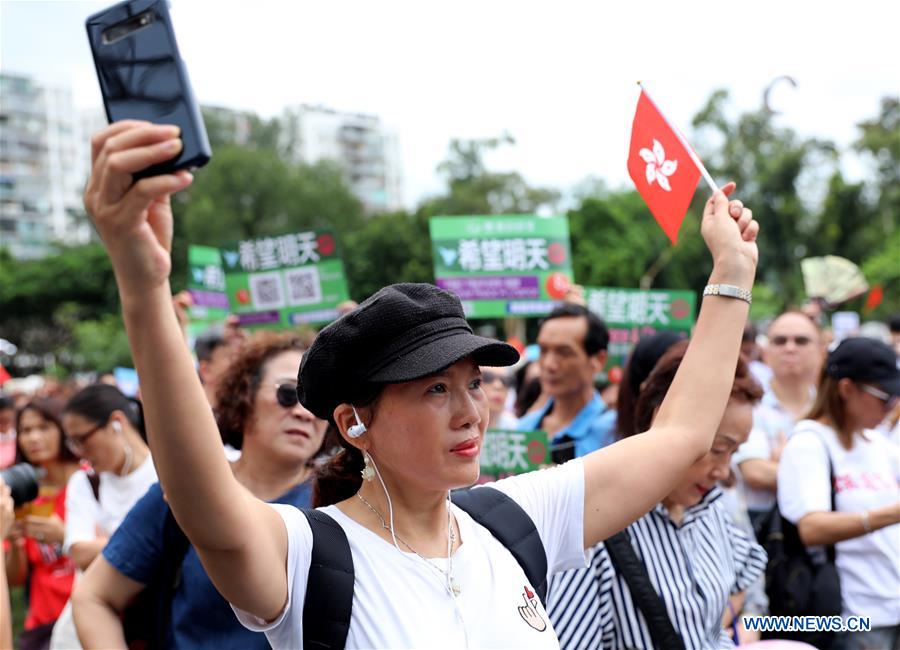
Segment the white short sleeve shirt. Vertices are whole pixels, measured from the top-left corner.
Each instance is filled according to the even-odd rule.
[[[143,463],[126,476],[120,476],[113,473],[101,472],[99,486],[99,500],[94,495],[88,476],[84,470],[77,471],[70,478],[67,485],[64,552],[69,553],[72,545],[79,542],[92,541],[98,537],[98,533],[108,537],[114,533],[132,507],[158,479],[151,457],[149,453]]]
[[[778,475],[778,504],[783,516],[794,524],[809,513],[831,510],[828,467],[828,457],[832,461],[835,480],[835,499],[837,511],[856,513],[894,504],[900,499],[900,452],[875,431],[866,431],[865,437],[855,436],[852,449],[843,448],[832,428],[810,420],[803,420],[796,425],[794,432],[781,457]],[[900,523],[865,535],[836,543],[836,563],[840,577],[844,614],[870,617],[872,627],[900,625]]]
[[[457,648],[472,647],[559,648],[558,640],[546,612],[514,557],[485,529],[458,508],[454,507],[462,542],[453,556],[453,577],[461,590],[459,596],[452,598],[439,569],[446,569],[446,559],[433,559],[433,567],[412,553],[400,553],[393,545],[351,519],[334,506],[321,509],[335,520],[347,535],[354,564],[355,582],[351,621],[346,648]],[[549,574],[585,565],[583,533],[584,473],[580,459],[564,465],[507,479],[490,484],[512,498],[532,517],[547,552]],[[313,537],[306,517],[294,507],[273,505],[283,518],[288,534],[288,602],[280,617],[268,624],[235,608],[239,620],[249,629],[265,632],[273,649],[303,647],[302,618]]]

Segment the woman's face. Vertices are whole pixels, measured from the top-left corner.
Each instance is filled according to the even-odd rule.
[[[289,385],[296,396],[296,379],[302,355],[299,351],[285,351],[272,358],[265,364],[255,398],[253,414],[244,432],[242,452],[251,454],[262,453],[272,454],[282,461],[304,463],[312,458],[321,447],[328,422],[319,419],[297,402],[288,407],[282,406],[277,399],[278,386]],[[282,389],[288,394],[288,389]]]
[[[30,408],[22,413],[20,420],[20,427],[17,434],[18,443],[26,460],[33,465],[43,465],[58,460],[61,450],[62,433],[56,424],[49,420],[45,419],[41,413]]]
[[[507,368],[482,367],[482,386],[489,403],[489,407],[492,418],[497,417],[502,413],[505,407],[512,376]]]
[[[864,429],[876,427],[885,419],[896,402],[894,398],[875,386],[864,384],[842,379],[843,386],[841,392],[844,401],[846,413],[850,423],[854,429]]]
[[[753,406],[746,402],[730,399],[718,429],[710,451],[692,465],[685,476],[668,496],[666,501],[687,508],[698,504],[701,500],[719,481],[723,481],[729,476],[731,459],[734,452],[749,436],[753,422]]]
[[[72,451],[89,462],[96,472],[117,472],[125,461],[124,436],[124,417],[121,412],[115,411],[106,422],[99,423],[76,413],[67,413],[63,415],[63,422]],[[114,427],[113,422],[117,423]]]
[[[482,387],[480,368],[470,359],[464,359],[438,374],[418,380],[386,386],[378,401],[374,417],[368,428],[368,449],[382,474],[417,490],[441,492],[474,483],[479,476],[479,455],[489,418],[488,400]]]

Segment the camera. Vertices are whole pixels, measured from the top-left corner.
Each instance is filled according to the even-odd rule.
[[[0,471],[0,477],[10,488],[15,507],[18,507],[35,499],[39,493],[39,476],[36,468],[27,463],[20,463]]]

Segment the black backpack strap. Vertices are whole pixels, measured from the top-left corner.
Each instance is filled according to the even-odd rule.
[[[452,502],[469,514],[473,520],[484,527],[507,548],[522,568],[528,580],[538,595],[542,603],[546,603],[548,565],[545,549],[532,519],[519,504],[499,490],[489,487],[479,487],[475,489],[453,491]]]
[[[318,510],[302,508],[302,512],[307,518],[312,531],[313,543],[303,615],[304,648],[323,648],[344,649],[346,642],[351,618],[354,589],[354,569],[349,543],[343,530],[333,518]]]
[[[837,512],[835,486],[835,480],[833,464],[827,441],[816,432],[813,433],[820,439],[825,449],[826,455],[828,457],[829,471],[830,499],[831,512]],[[836,553],[835,544],[825,546],[826,557],[829,562],[834,564],[836,560]]]
[[[684,650],[684,643],[671,621],[663,601],[652,585],[644,564],[637,556],[626,529],[607,539],[604,544],[617,573],[625,579],[633,600],[645,619],[655,648],[666,650]]]
[[[99,504],[100,496],[99,492],[100,482],[100,475],[92,469],[86,472],[86,474],[90,484],[94,498]]]

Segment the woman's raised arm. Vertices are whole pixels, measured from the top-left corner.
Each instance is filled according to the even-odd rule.
[[[692,463],[708,451],[720,422],[730,394],[743,330],[750,306],[743,300],[715,296],[704,298],[687,353],[650,430],[585,456],[585,489],[584,530],[586,547],[602,541],[646,513],[668,493]],[[730,183],[709,199],[705,207],[701,230],[714,261],[709,283],[734,285],[747,290],[752,288],[758,256],[756,241],[759,226],[739,201],[728,202],[727,195],[734,190],[734,183]]]
[[[173,220],[169,195],[187,187],[193,179],[187,172],[149,177],[133,183],[132,174],[176,155],[182,147],[177,128],[136,121],[115,122],[92,139],[92,172],[85,191],[85,205],[108,251],[116,278],[133,359],[140,378],[149,443],[160,481],[177,521],[199,553],[210,577],[227,600],[260,618],[275,618],[287,600],[286,564],[287,540],[282,520],[273,509],[248,493],[234,478],[223,453],[221,440],[174,311],[169,281]]]

